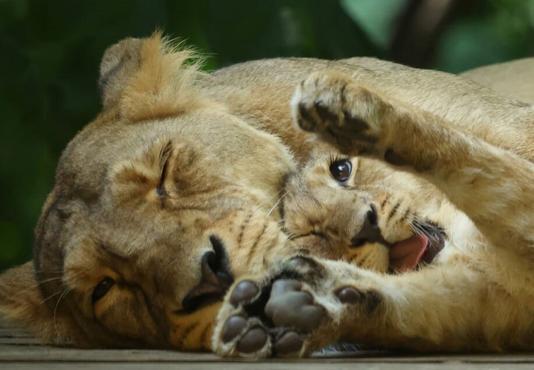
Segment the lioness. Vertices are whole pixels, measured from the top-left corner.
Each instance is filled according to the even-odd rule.
[[[148,39],[126,39],[106,50],[101,66],[102,113],[70,142],[57,165],[56,183],[44,206],[37,228],[33,262],[7,271],[0,278],[0,311],[3,317],[31,328],[44,342],[83,347],[150,347],[216,351],[226,356],[269,356],[302,355],[340,339],[371,345],[439,351],[521,349],[532,348],[533,319],[530,220],[532,167],[532,106],[500,95],[465,79],[438,72],[424,71],[367,58],[327,61],[308,59],[275,59],[239,64],[207,75],[199,72],[188,51],[174,49],[157,33]],[[370,157],[379,157],[402,167],[401,171]]]

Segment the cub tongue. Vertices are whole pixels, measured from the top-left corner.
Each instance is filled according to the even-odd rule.
[[[408,239],[396,243],[391,246],[389,254],[390,256],[390,265],[393,270],[397,272],[403,272],[415,269],[427,249],[429,242],[428,238],[425,236],[416,234]]]

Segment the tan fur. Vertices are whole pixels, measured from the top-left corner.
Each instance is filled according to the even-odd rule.
[[[355,169],[350,179],[341,185],[328,176],[326,168],[331,161],[320,158],[309,165],[287,185],[291,195],[285,203],[289,230],[300,229],[305,235],[312,227],[331,241],[336,237],[346,241],[354,234],[346,233],[360,228],[370,203],[379,209],[378,224],[386,240],[393,243],[407,238],[413,232],[407,228],[413,218],[429,218],[444,228],[450,237],[435,262],[416,271],[395,275],[379,274],[337,261],[317,260],[310,266],[316,273],[302,272],[305,291],[327,312],[325,319],[307,338],[298,354],[302,355],[340,340],[388,348],[404,348],[420,351],[493,351],[532,349],[534,298],[532,265],[533,225],[532,216],[534,168],[531,161],[534,153],[525,141],[532,137],[534,107],[517,102],[519,108],[508,123],[487,121],[474,127],[453,122],[397,99],[355,80],[348,74],[331,71],[310,74],[299,86],[293,99],[295,122],[347,153],[366,153],[352,159]],[[227,303],[220,312],[213,345],[220,354],[230,356],[271,356],[270,342],[255,353],[240,353],[234,344],[220,340],[220,324],[240,310]],[[371,311],[365,308],[365,299],[359,304],[342,304],[334,293],[347,286],[359,291],[361,296],[379,297],[379,306]],[[494,135],[499,130],[514,147],[503,149]],[[392,167],[369,157],[392,159],[396,166]],[[400,220],[396,217],[403,208],[412,209]],[[395,212],[385,206],[393,201]],[[266,281],[265,273],[258,281]]]
[[[202,305],[192,312],[184,311],[183,298],[196,289],[203,276],[200,267],[203,254],[214,249],[209,237],[216,236],[225,246],[234,278],[263,272],[297,251],[331,259],[339,259],[382,272],[389,270],[387,249],[380,245],[367,245],[355,251],[346,240],[361,223],[361,204],[379,203],[380,221],[401,201],[404,213],[397,208],[397,218],[409,210],[448,225],[468,223],[460,235],[448,230],[452,240],[466,238],[466,249],[449,253],[447,258],[460,264],[452,270],[428,269],[402,275],[368,275],[389,287],[399,283],[398,292],[418,284],[418,279],[435,279],[432,274],[467,274],[470,281],[498,285],[505,294],[515,295],[507,287],[523,286],[530,276],[527,272],[517,281],[506,273],[517,268],[515,252],[490,253],[477,232],[471,233],[471,221],[453,206],[438,187],[412,175],[398,172],[373,159],[355,158],[354,192],[348,195],[332,184],[328,169],[328,156],[337,150],[313,139],[293,124],[289,103],[296,87],[312,73],[334,72],[390,98],[394,107],[416,108],[416,122],[435,116],[462,132],[467,132],[528,159],[532,157],[531,107],[500,96],[480,86],[446,74],[417,70],[367,58],[330,62],[308,59],[277,59],[245,63],[208,74],[200,73],[189,52],[172,48],[158,33],[147,39],[127,39],[111,47],[104,55],[101,66],[102,112],[69,143],[58,164],[55,184],[37,224],[33,268],[28,264],[4,273],[0,278],[0,314],[33,330],[44,342],[96,347],[169,347],[191,350],[209,350],[219,303]],[[408,332],[390,332],[393,344],[405,335],[428,331],[433,339],[463,328],[461,320],[456,326],[449,326],[437,309],[435,318],[408,321],[399,313],[394,320]],[[412,230],[401,222],[395,225],[382,225],[391,240],[408,235]],[[100,300],[91,303],[94,288],[107,277],[116,282]],[[314,226],[327,234],[327,239],[295,238],[308,232]],[[427,300],[429,306],[441,303],[436,295],[418,294],[412,301]],[[496,259],[510,262],[510,269],[495,270]],[[515,315],[514,328],[529,324],[524,317]],[[463,347],[450,339],[439,342],[450,349]],[[491,296],[481,291],[479,297],[487,302],[500,292],[492,289]],[[478,314],[502,316],[496,307]],[[443,287],[442,297],[456,289],[454,284]],[[512,323],[490,319],[497,329]],[[487,347],[494,348],[504,340],[498,338]],[[477,276],[470,268],[491,272]],[[498,193],[476,201],[491,201]],[[281,218],[282,204],[286,214]]]
[[[512,97],[525,102],[534,103],[534,80],[524,77],[534,75],[534,58],[526,58],[509,62],[480,67],[475,69],[464,72],[462,76],[472,80],[480,84],[491,88],[505,96]]]

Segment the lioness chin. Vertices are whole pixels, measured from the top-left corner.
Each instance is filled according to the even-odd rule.
[[[332,62],[312,59],[276,59],[245,63],[207,74],[200,73],[188,50],[174,50],[158,33],[147,39],[126,39],[108,49],[102,59],[100,81],[103,111],[69,143],[58,164],[55,184],[44,206],[37,228],[33,261],[0,275],[0,314],[32,330],[47,343],[85,347],[149,347],[216,351],[224,356],[301,356],[341,339],[372,346],[440,351],[532,349],[533,314],[531,209],[534,107],[455,76],[410,68],[363,57]]]

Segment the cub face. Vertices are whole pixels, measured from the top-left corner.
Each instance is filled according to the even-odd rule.
[[[327,154],[318,152],[302,170],[289,177],[283,202],[284,226],[293,241],[301,247],[313,249],[313,254],[332,259],[341,259],[359,266],[381,272],[403,272],[431,262],[444,245],[451,218],[458,213],[454,208],[434,186],[415,176],[394,169],[380,161],[363,157],[346,157],[335,153]]]

